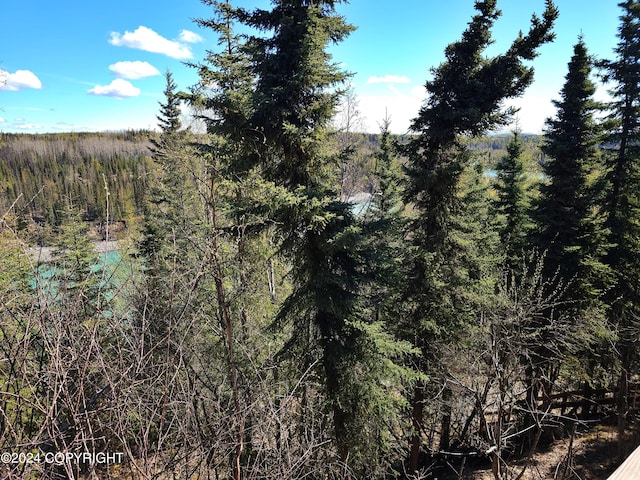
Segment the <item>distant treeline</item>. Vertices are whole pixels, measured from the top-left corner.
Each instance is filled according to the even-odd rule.
[[[71,206],[79,211],[85,221],[103,221],[107,215],[107,187],[109,194],[109,217],[113,220],[127,220],[142,214],[150,175],[153,169],[151,158],[152,140],[157,133],[150,131],[133,131],[94,133],[24,134],[0,133],[0,209],[3,215],[13,205],[12,212],[23,223],[38,223],[54,226],[60,225],[63,212]],[[368,190],[373,166],[372,160],[379,145],[381,135],[372,133],[349,133],[349,143],[355,147],[357,153],[348,159],[349,165],[345,167],[348,178],[343,181],[349,185],[348,195]],[[512,136],[503,134],[473,140],[469,146],[472,150],[488,152],[484,160],[489,168],[506,153],[506,147]],[[540,135],[522,135],[522,141],[531,158],[539,158]],[[411,135],[397,135],[394,140],[401,144],[409,140]]]
[[[42,223],[53,226],[60,224],[62,212],[71,207],[78,210],[86,221],[105,219],[107,212],[107,192],[109,196],[109,217],[118,220],[123,220],[142,213],[151,165],[150,153],[152,132],[144,131],[127,131],[114,133],[6,134],[0,134],[0,209],[3,215],[10,209],[19,221]]]

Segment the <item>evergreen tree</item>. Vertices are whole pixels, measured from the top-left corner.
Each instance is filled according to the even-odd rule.
[[[369,441],[384,429],[382,402],[389,402],[388,385],[394,385],[391,359],[407,348],[392,339],[379,324],[374,324],[364,295],[374,278],[375,253],[349,203],[341,201],[326,147],[330,125],[341,96],[340,84],[348,77],[332,60],[326,49],[328,43],[341,41],[354,29],[335,13],[335,1],[276,0],[271,11],[240,12],[239,17],[244,23],[261,31],[273,31],[270,37],[250,37],[248,44],[253,54],[253,64],[257,77],[250,127],[264,143],[256,142],[255,163],[261,167],[266,178],[288,192],[288,197],[272,214],[283,238],[282,251],[291,261],[293,290],[280,311],[279,320],[291,320],[294,325],[289,353],[300,356],[298,361],[303,370],[319,361],[323,388],[331,414],[335,447],[340,461],[347,462],[364,477],[382,460],[371,455]],[[385,368],[368,369],[375,364]]]
[[[273,362],[270,352],[262,348],[265,337],[250,334],[265,327],[264,322],[273,320],[273,310],[279,302],[279,295],[275,292],[277,255],[273,251],[273,219],[268,215],[291,199],[291,194],[261,172],[266,167],[258,161],[267,141],[264,133],[252,121],[257,108],[256,77],[257,64],[255,46],[247,44],[247,36],[235,34],[235,22],[246,22],[250,13],[231,6],[230,1],[206,1],[213,9],[213,18],[197,20],[199,24],[216,32],[219,37],[217,51],[209,51],[204,63],[196,65],[201,80],[187,97],[206,125],[208,134],[197,146],[202,159],[206,161],[205,198],[208,215],[207,224],[210,231],[207,252],[213,274],[213,291],[216,301],[216,315],[220,323],[225,358],[230,409],[229,416],[234,420],[230,432],[233,477],[238,478],[273,468],[273,458],[256,461],[256,457],[266,455],[261,444],[266,441],[280,442],[280,432],[288,427],[280,425],[274,438],[267,440],[258,433],[264,426],[251,428],[263,420],[260,412],[250,407],[264,401],[256,397],[257,385],[264,381],[263,374],[273,378],[273,396],[283,396],[278,370],[261,371],[255,367],[262,361]],[[268,285],[264,275],[263,264],[267,267]],[[249,44],[256,41],[248,37]]]
[[[520,96],[533,79],[533,68],[524,65],[522,61],[534,59],[539,46],[552,40],[553,35],[550,31],[558,12],[549,0],[542,21],[534,15],[530,32],[516,39],[506,53],[492,58],[483,58],[482,53],[491,43],[491,26],[500,13],[496,8],[496,1],[477,1],[475,5],[480,14],[475,16],[460,41],[449,45],[445,52],[447,60],[432,71],[434,78],[426,83],[426,89],[431,94],[410,127],[419,136],[403,148],[409,159],[407,170],[409,177],[406,198],[414,203],[421,213],[413,224],[413,230],[434,240],[434,250],[443,247],[447,228],[447,221],[455,205],[457,181],[470,157],[460,140],[464,136],[475,136],[505,124],[513,111],[500,108],[503,100]]]
[[[99,263],[95,248],[88,234],[89,226],[82,218],[77,208],[73,205],[69,205],[65,211],[63,219],[56,236],[53,250],[56,257],[53,277],[59,291],[55,293],[64,302],[73,303],[73,307],[81,311],[86,319],[90,318],[99,310],[104,299],[100,283],[101,283],[100,272],[96,270]]]
[[[397,331],[396,319],[402,307],[401,291],[406,279],[406,273],[401,261],[405,245],[403,235],[406,221],[405,206],[402,200],[402,174],[400,162],[397,156],[397,148],[392,139],[390,129],[390,118],[386,115],[380,126],[380,140],[378,150],[375,154],[374,181],[374,191],[368,208],[365,212],[368,234],[374,239],[373,244],[379,259],[380,278],[375,289],[377,315],[385,322],[392,331]]]
[[[200,118],[205,121],[208,133],[233,142],[238,150],[249,144],[249,137],[256,133],[249,130],[248,121],[253,108],[253,99],[254,75],[251,70],[250,60],[243,37],[233,31],[240,10],[233,7],[229,1],[205,0],[204,3],[212,7],[214,14],[213,18],[195,20],[200,26],[211,29],[219,35],[218,41],[219,51],[209,51],[204,63],[191,65],[198,69],[200,80],[188,98],[191,105],[201,112]],[[236,158],[230,165],[241,170],[246,168],[245,154],[237,153]]]
[[[603,265],[599,263],[604,253],[605,242],[601,215],[597,212],[599,158],[598,145],[602,139],[601,128],[593,117],[599,105],[592,99],[596,87],[589,78],[592,63],[584,43],[581,38],[574,48],[574,54],[568,66],[569,70],[561,94],[561,100],[554,102],[558,110],[556,118],[547,120],[547,129],[542,150],[548,156],[543,168],[547,181],[541,187],[541,197],[535,210],[539,229],[534,235],[536,245],[546,258],[546,275],[549,279],[557,273],[563,284],[571,284],[569,301],[593,301],[602,290],[603,282]]]
[[[408,158],[407,169],[408,180],[404,198],[414,204],[415,216],[410,226],[413,247],[410,252],[411,277],[408,283],[407,296],[412,305],[411,324],[407,326],[407,335],[418,338],[425,360],[433,361],[437,355],[437,338],[455,338],[456,332],[470,315],[472,309],[465,309],[463,298],[469,287],[469,278],[460,261],[466,258],[465,244],[457,242],[452,232],[452,218],[460,212],[459,179],[472,158],[462,141],[463,137],[480,135],[506,123],[512,111],[501,109],[503,100],[520,96],[533,79],[533,69],[522,62],[535,58],[539,46],[552,40],[551,28],[558,13],[552,2],[547,0],[543,19],[533,16],[530,31],[518,37],[504,54],[488,59],[481,54],[491,44],[491,27],[500,14],[495,0],[475,1],[477,12],[459,41],[449,45],[445,51],[446,61],[433,70],[433,79],[425,83],[429,97],[410,127],[418,135],[402,149]],[[418,389],[415,394],[414,423],[416,430],[421,429],[424,389]],[[416,470],[420,441],[416,434],[412,442],[410,471]],[[440,448],[448,448],[448,423],[450,418],[445,412]]]
[[[574,355],[580,358],[578,365],[584,365],[585,378],[591,378],[598,361],[594,351],[604,334],[602,304],[599,297],[605,287],[607,272],[602,260],[606,250],[606,236],[602,214],[598,208],[601,186],[598,144],[602,141],[601,127],[593,117],[599,106],[593,99],[596,85],[589,79],[592,63],[583,40],[580,38],[569,63],[565,83],[560,93],[561,99],[553,102],[557,108],[556,118],[547,119],[547,129],[542,150],[548,156],[543,166],[546,181],[540,186],[541,194],[534,213],[538,229],[532,234],[533,242],[544,259],[542,274],[547,284],[547,294],[551,295],[561,287],[556,304],[549,307],[533,326],[540,332],[541,343],[532,350],[527,380],[533,396],[537,395],[537,378],[542,379],[542,392],[547,402],[556,378],[560,361]],[[565,337],[565,351],[558,356],[556,344],[559,339],[552,333],[553,325],[569,322],[580,328]],[[591,388],[591,383],[586,381],[586,387]]]
[[[621,362],[621,372],[618,389],[618,423],[620,438],[626,427],[627,403],[626,396],[629,380],[634,371],[634,363],[637,359],[638,317],[640,313],[640,256],[637,249],[640,244],[640,37],[640,3],[636,0],[627,0],[618,4],[623,9],[618,35],[619,41],[614,51],[617,59],[600,62],[600,66],[604,69],[604,80],[615,83],[610,92],[613,99],[608,106],[610,126],[608,144],[613,146],[606,156],[608,190],[605,206],[610,247],[606,262],[614,274],[614,283],[608,294],[610,309],[610,321],[619,334],[618,350]]]
[[[159,168],[159,182],[152,191],[150,200],[156,209],[155,215],[146,215],[147,242],[158,242],[160,236],[166,236],[170,230],[170,224],[159,225],[153,224],[162,218],[166,221],[171,222],[187,221],[183,216],[187,192],[185,188],[187,181],[184,163],[184,151],[186,144],[186,139],[180,118],[180,105],[181,101],[171,72],[167,70],[165,74],[166,83],[164,93],[165,101],[160,103],[160,113],[157,117],[160,134],[152,140],[152,156],[154,161]]]
[[[190,144],[190,132],[182,128],[180,108],[181,98],[171,74],[167,71],[164,102],[160,102],[160,113],[158,117],[159,134],[152,141],[152,153],[153,167],[151,171],[150,190],[145,211],[140,253],[144,262],[144,288],[138,293],[135,331],[145,333],[141,338],[141,347],[149,363],[140,382],[149,390],[145,393],[155,399],[174,393],[174,386],[186,380],[186,371],[177,372],[185,352],[194,347],[192,343],[184,343],[179,339],[187,338],[201,327],[196,313],[201,306],[202,293],[195,279],[201,278],[200,267],[205,250],[202,239],[205,231],[202,201],[199,194],[199,181],[197,176],[202,170]],[[145,418],[154,436],[141,435],[143,456],[162,446],[160,442],[178,442],[177,419],[186,414],[182,408],[166,409],[163,419]]]
[[[250,43],[254,56],[254,65],[257,76],[254,104],[255,108],[250,123],[253,128],[274,146],[274,150],[263,148],[259,150],[260,162],[267,170],[269,177],[275,179],[292,190],[299,186],[311,188],[321,188],[326,181],[327,169],[322,163],[323,157],[321,149],[330,122],[340,101],[341,90],[335,88],[349,76],[335,64],[330,62],[332,56],[324,50],[328,42],[337,43],[344,39],[354,28],[333,12],[335,1],[322,1],[311,4],[298,0],[278,0],[272,11],[257,10],[250,14],[241,15],[245,23],[262,31],[275,29],[275,34],[271,38],[251,37]]]
[[[171,72],[168,69],[165,73],[166,86],[164,92],[165,98],[165,102],[160,104],[160,115],[157,116],[158,124],[163,134],[176,134],[182,127],[180,116],[180,105],[181,101],[179,96],[176,91],[177,87],[173,79]]]
[[[250,433],[244,433],[249,416],[245,402],[252,400],[249,385],[241,386],[239,382],[240,375],[246,378],[248,372],[243,374],[237,352],[238,336],[242,335],[241,326],[247,327],[247,297],[242,294],[248,291],[246,262],[252,261],[248,256],[248,240],[245,236],[245,226],[239,204],[245,193],[247,173],[245,169],[246,160],[245,149],[248,142],[244,139],[248,116],[251,112],[251,100],[252,76],[248,69],[249,61],[244,51],[240,37],[234,34],[233,25],[236,11],[229,2],[207,1],[214,9],[215,17],[209,20],[198,20],[200,24],[214,30],[219,36],[218,45],[222,47],[219,53],[210,52],[204,65],[199,66],[200,81],[202,92],[197,91],[190,98],[192,104],[201,106],[213,113],[213,116],[203,116],[211,139],[199,145],[199,149],[207,160],[207,180],[208,188],[206,199],[209,225],[211,229],[209,244],[210,257],[217,304],[217,315],[222,333],[232,408],[230,414],[233,419],[231,435],[234,446],[231,461],[234,480],[241,480],[247,462],[242,458],[250,458],[252,445]],[[230,288],[224,284],[229,283],[225,252],[226,242],[234,240],[223,233],[224,225],[229,225],[238,232],[237,241],[238,249],[236,270],[241,282]],[[224,202],[233,204],[230,210],[235,211],[235,215],[224,216]],[[235,191],[238,197],[235,202],[231,195],[225,195],[225,190]],[[238,316],[231,297],[237,296]],[[206,91],[204,85],[212,85],[213,89]]]
[[[144,237],[141,246],[142,254],[148,259],[158,255],[157,261],[151,261],[149,268],[162,268],[173,262],[167,260],[168,251],[176,248],[192,255],[196,254],[193,248],[188,248],[192,238],[198,238],[197,231],[204,217],[204,210],[200,197],[201,186],[198,176],[202,169],[194,156],[189,130],[182,128],[180,105],[183,99],[171,74],[168,70],[165,75],[166,81],[164,102],[160,102],[160,114],[158,118],[159,134],[152,139],[152,158],[154,163],[153,178],[154,182],[150,190],[145,215]]]
[[[526,182],[525,162],[523,156],[524,149],[519,130],[514,130],[512,138],[507,146],[507,155],[500,160],[496,167],[496,174],[497,180],[494,187],[497,194],[497,198],[494,203],[494,207],[501,220],[498,230],[504,256],[504,267],[509,277],[515,276],[522,271],[530,226],[529,213],[529,203]]]
[[[376,162],[374,171],[377,181],[377,190],[373,199],[375,211],[374,215],[383,219],[390,219],[399,217],[404,205],[402,201],[401,190],[401,172],[399,163],[395,153],[396,149],[391,137],[391,133],[390,129],[391,121],[389,116],[385,116],[380,126],[380,139],[379,150],[375,158]]]
[[[184,211],[186,178],[181,159],[181,151],[185,146],[185,132],[181,130],[180,111],[180,101],[171,72],[167,71],[165,75],[166,84],[164,92],[165,101],[160,103],[160,114],[157,118],[161,133],[152,140],[152,150],[153,160],[157,168],[154,172],[154,182],[151,186],[144,217],[143,236],[140,246],[141,253],[147,261],[150,275],[155,276],[167,274],[163,265],[167,244],[178,222],[185,222]]]

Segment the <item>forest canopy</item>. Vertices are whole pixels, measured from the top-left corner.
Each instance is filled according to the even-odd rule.
[[[533,80],[540,47],[553,41],[558,11],[551,0],[502,52],[486,55],[500,13],[496,0],[475,1],[475,14],[436,67],[425,65],[427,97],[406,135],[392,135],[390,117],[380,119],[378,135],[358,132],[358,105],[345,72],[328,47],[345,39],[355,28],[336,12],[337,1],[274,0],[269,9],[245,9],[226,1],[204,0],[212,15],[195,21],[219,36],[205,57],[191,63],[199,83],[180,90],[168,70],[156,131],[0,136],[0,452],[122,452],[117,465],[75,462],[0,464],[5,478],[186,478],[381,479],[468,478],[478,468],[497,480],[520,478],[535,469],[535,454],[561,437],[570,439],[567,452],[541,478],[586,478],[588,466],[578,464],[573,442],[597,425],[614,425],[618,446],[607,469],[637,445],[640,319],[640,157],[640,2],[624,0],[617,45],[610,60],[594,60],[585,39],[578,37],[566,67],[565,81],[543,135],[493,133],[509,125],[516,112],[503,106],[522,95]],[[594,101],[595,84],[602,79],[612,84],[609,103]],[[185,127],[184,106],[193,112],[204,131]],[[45,263],[33,254],[36,244],[51,249]],[[117,240],[117,251],[100,252],[101,240]]]

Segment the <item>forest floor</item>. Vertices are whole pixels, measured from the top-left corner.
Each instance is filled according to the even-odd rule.
[[[630,432],[626,438],[622,461],[618,453],[618,445],[616,427],[603,425],[594,427],[586,431],[577,433],[572,443],[570,438],[565,438],[555,441],[548,447],[540,451],[534,456],[532,464],[521,478],[527,480],[605,480],[640,443],[640,428],[637,427]],[[463,475],[463,480],[490,480],[494,478],[490,468]],[[514,479],[523,467],[516,463]]]
[[[606,480],[622,462],[629,455],[640,445],[640,426],[637,425],[630,429],[624,445],[624,453],[622,461],[618,454],[617,432],[615,426],[598,425],[588,430],[576,433],[572,443],[569,437],[557,440],[546,448],[541,450],[535,455],[531,466],[527,468],[520,480]],[[454,475],[437,476],[438,479],[479,480],[493,480],[494,478],[490,468],[470,470],[461,477]],[[79,475],[78,479],[85,480],[100,478],[120,479],[133,478],[122,469],[117,466],[110,475],[102,476]],[[513,480],[517,478],[522,469],[522,463],[514,462],[512,471],[502,478]],[[162,474],[153,477],[160,479],[176,478],[175,473],[167,472],[166,476]],[[197,478],[188,476],[180,478]],[[634,476],[631,480],[639,478]]]

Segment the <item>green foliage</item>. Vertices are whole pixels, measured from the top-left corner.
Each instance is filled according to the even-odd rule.
[[[506,53],[490,58],[483,57],[482,52],[491,42],[491,27],[499,15],[495,1],[475,2],[479,14],[473,17],[461,40],[448,46],[445,52],[446,61],[433,70],[433,79],[425,84],[430,95],[411,126],[419,135],[402,148],[408,159],[407,168],[408,182],[404,198],[414,205],[415,214],[410,227],[413,243],[411,264],[413,270],[408,293],[414,302],[416,315],[432,329],[434,324],[443,329],[450,322],[457,323],[461,317],[456,313],[456,292],[465,282],[465,269],[455,259],[465,259],[464,244],[455,241],[453,233],[453,218],[461,212],[460,178],[472,157],[462,140],[464,136],[480,135],[505,123],[511,112],[500,109],[503,100],[520,95],[532,81],[533,68],[524,66],[523,61],[535,58],[537,47],[552,40],[551,28],[558,12],[550,1],[542,19],[533,16],[530,32],[516,39]]]
[[[219,34],[218,45],[220,51],[210,50],[203,63],[196,65],[200,79],[199,84],[192,89],[192,94],[189,98],[191,104],[206,111],[214,112],[214,115],[202,115],[209,133],[233,140],[238,148],[242,148],[248,137],[255,141],[254,133],[249,130],[247,122],[252,110],[252,97],[254,76],[251,71],[249,58],[243,38],[234,32],[234,25],[239,14],[239,9],[235,8],[228,2],[216,1],[205,2],[212,7],[214,16],[210,19],[199,19],[195,21],[201,26],[210,29]],[[241,164],[246,162],[239,155],[236,161]]]
[[[501,111],[502,100],[520,96],[533,79],[533,68],[524,66],[523,61],[535,59],[538,47],[553,40],[551,28],[559,13],[551,1],[547,1],[542,20],[534,15],[528,35],[520,35],[505,53],[491,58],[483,58],[482,53],[491,43],[491,27],[500,14],[495,0],[476,1],[475,6],[480,13],[473,18],[460,41],[450,44],[445,51],[446,61],[433,70],[434,78],[426,83],[427,90],[431,95],[412,125],[413,131],[420,132],[428,129],[430,133],[428,144],[432,150],[437,145],[446,145],[454,142],[457,134],[477,136],[506,123],[511,111]]]
[[[606,149],[595,116],[590,57],[580,39],[540,150],[537,135],[484,135],[507,124],[514,110],[502,108],[505,101],[519,96],[531,82],[538,47],[550,41],[557,12],[552,2],[502,54],[485,56],[499,11],[495,0],[475,1],[477,12],[426,84],[429,95],[412,125],[412,135],[392,136],[389,117],[382,119],[380,135],[356,133],[357,101],[344,83],[349,77],[331,57],[327,47],[344,39],[354,28],[335,12],[338,1],[274,0],[269,10],[236,8],[227,0],[204,0],[213,16],[195,23],[218,34],[218,42],[195,67],[200,81],[182,93],[168,71],[158,117],[160,133],[0,135],[0,293],[0,438],[13,444],[63,450],[78,448],[129,452],[133,476],[175,475],[184,466],[194,475],[234,478],[387,478],[417,474],[426,453],[454,449],[453,434],[467,447],[491,452],[496,478],[508,473],[508,446],[533,448],[550,415],[545,403],[558,385],[575,387],[576,376],[590,386],[609,381],[615,367],[606,363],[620,351],[624,375],[633,371],[637,328],[638,164],[636,67],[637,3],[626,1],[617,60],[602,62],[607,79],[615,81]],[[89,219],[130,218],[144,213],[144,225],[131,256],[121,256],[122,270],[102,266],[87,232]],[[29,218],[50,223],[46,238],[55,244],[53,260],[33,273],[32,259],[23,252],[19,233],[35,230]],[[207,126],[203,135],[182,127],[181,101]],[[341,102],[347,124],[340,127],[335,119]],[[364,208],[356,209],[354,193],[368,199]],[[530,184],[541,180],[538,200]],[[531,202],[537,207],[533,232]]]
[[[128,221],[143,212],[148,174],[149,138],[153,135],[148,132],[124,132],[120,133],[71,133],[38,135],[0,134],[0,207],[6,208],[16,202],[14,211],[27,227],[34,223],[52,226],[60,224],[66,206],[70,201],[77,206],[85,220],[104,220],[106,216],[106,192],[104,188],[104,176],[108,181],[111,206],[110,219]]]
[[[481,54],[491,43],[490,29],[500,13],[496,8],[496,1],[475,2],[480,13],[474,17],[460,40],[448,46],[445,52],[446,61],[432,71],[434,79],[426,82],[426,88],[430,95],[410,128],[420,135],[408,143],[404,150],[409,159],[408,172],[410,180],[406,195],[420,210],[428,213],[416,226],[434,234],[439,230],[446,230],[446,220],[449,210],[455,207],[456,182],[464,167],[464,158],[460,136],[476,136],[506,124],[512,112],[501,108],[502,101],[521,95],[533,79],[533,67],[525,67],[522,61],[534,59],[539,46],[552,40],[551,28],[558,12],[549,0],[542,21],[534,15],[531,28],[527,35],[518,37],[504,54],[485,59]]]
[[[161,131],[165,136],[175,134],[180,131],[182,127],[180,119],[180,98],[176,91],[177,86],[174,81],[171,72],[167,70],[165,74],[166,86],[164,91],[165,99],[165,103],[160,103],[160,115],[157,117]]]
[[[405,456],[404,445],[398,444],[395,433],[404,429],[403,418],[398,413],[408,410],[409,405],[406,399],[412,385],[425,380],[424,376],[418,373],[413,369],[402,365],[406,359],[419,353],[407,342],[400,342],[388,332],[388,327],[381,322],[362,321],[356,320],[348,323],[348,327],[357,340],[345,348],[339,365],[340,371],[340,405],[349,420],[346,424],[344,435],[352,439],[349,462],[351,469],[359,475],[365,475],[370,478],[383,478]]]
[[[608,193],[605,206],[607,218],[606,224],[610,232],[609,240],[612,246],[607,256],[607,262],[616,274],[615,288],[612,297],[620,297],[620,301],[615,301],[616,322],[628,323],[640,301],[635,291],[626,287],[635,284],[640,268],[638,263],[637,246],[640,241],[640,232],[638,220],[640,216],[640,199],[638,195],[640,180],[639,158],[640,153],[640,30],[637,25],[640,14],[640,4],[636,1],[629,0],[620,3],[623,13],[618,33],[619,42],[614,50],[617,59],[600,62],[600,66],[604,69],[604,79],[615,83],[610,93],[614,99],[608,104],[609,118],[608,130],[610,147],[605,158],[607,170]],[[621,313],[628,309],[629,313]]]
[[[524,262],[528,236],[531,227],[529,216],[529,194],[527,190],[527,174],[523,155],[524,149],[519,130],[514,130],[512,138],[507,146],[507,155],[500,160],[496,167],[497,180],[494,187],[497,193],[497,197],[494,203],[495,212],[501,216],[498,231],[505,258],[504,265],[506,270],[515,272],[520,271]]]
[[[365,292],[374,288],[376,255],[368,236],[371,232],[354,214],[349,203],[336,200],[340,195],[333,178],[335,170],[329,165],[333,154],[325,148],[330,139],[329,128],[341,95],[340,85],[347,77],[331,60],[326,48],[328,43],[341,41],[353,28],[334,12],[333,2],[277,1],[271,11],[238,11],[233,14],[243,23],[260,31],[274,31],[271,37],[248,36],[246,45],[255,79],[250,114],[247,118],[247,131],[256,133],[248,136],[246,143],[254,149],[250,156],[265,178],[284,194],[268,214],[276,224],[282,240],[280,252],[290,261],[293,290],[283,303],[277,318],[277,325],[293,324],[292,336],[285,350],[290,358],[295,358],[302,372],[317,362],[321,368],[322,387],[333,422],[334,437],[338,458],[360,474],[373,473],[371,442],[377,442],[376,453],[389,452],[388,442],[382,439],[383,426],[391,412],[382,382],[396,385],[401,368],[391,366],[391,351],[398,353],[407,349],[383,331],[381,325],[373,326],[371,310]],[[379,360],[384,360],[375,372],[368,368]]]
[[[254,109],[249,121],[250,127],[263,136],[266,141],[258,153],[260,164],[266,169],[268,176],[291,188],[301,185],[317,188],[323,183],[326,170],[321,151],[326,132],[340,99],[341,91],[336,87],[348,77],[336,64],[331,63],[331,56],[325,49],[329,42],[338,43],[354,29],[334,13],[334,1],[321,1],[309,5],[299,0],[282,0],[276,2],[272,11],[239,12],[243,23],[262,31],[274,29],[275,33],[271,38],[252,36],[247,42],[257,80],[254,95]]]
[[[399,162],[395,152],[396,148],[391,137],[390,126],[391,122],[389,117],[385,117],[380,127],[379,149],[375,156],[375,166],[374,173],[377,180],[377,187],[374,192],[373,205],[374,210],[373,215],[382,219],[386,219],[399,218],[404,206],[402,202],[401,189],[402,174]]]
[[[88,231],[87,223],[83,222],[77,209],[71,204],[64,213],[62,224],[59,228],[54,253],[54,255],[60,256],[65,264],[61,265],[71,283],[82,282],[91,272],[91,267],[97,263],[97,258],[93,244],[87,235]]]
[[[73,205],[69,205],[63,215],[62,222],[55,235],[52,263],[44,268],[51,270],[51,278],[46,282],[52,296],[50,300],[55,304],[59,304],[61,308],[72,308],[77,309],[74,316],[79,317],[78,312],[82,311],[85,321],[95,320],[96,312],[101,310],[106,302],[102,270],[99,266],[99,259],[92,241],[87,234],[87,224],[83,222],[77,209]]]
[[[552,2],[547,0],[542,20],[534,14],[528,34],[517,37],[505,53],[490,58],[482,55],[491,42],[491,27],[500,14],[494,1],[475,1],[478,12],[472,19],[460,40],[449,45],[445,51],[446,60],[432,71],[432,79],[426,82],[428,97],[411,126],[416,135],[401,149],[407,158],[405,199],[414,209],[408,231],[411,238],[411,248],[407,250],[406,262],[411,266],[405,295],[409,312],[403,328],[408,338],[416,338],[423,355],[420,367],[436,371],[441,378],[445,398],[451,395],[446,382],[446,367],[437,361],[443,346],[456,340],[475,316],[473,302],[467,301],[481,291],[490,291],[491,279],[482,278],[489,272],[487,260],[472,242],[480,239],[483,217],[475,194],[463,195],[460,180],[474,158],[466,144],[465,137],[478,136],[506,124],[513,112],[502,108],[503,101],[521,95],[533,79],[533,69],[523,63],[536,57],[538,47],[553,40],[551,29],[558,13]],[[445,404],[442,417],[440,448],[449,449],[451,416],[451,407]],[[417,468],[420,441],[415,431],[410,457],[411,469]],[[422,407],[414,407],[414,426],[420,430],[422,423]],[[418,390],[414,402],[422,402],[422,394]],[[488,253],[493,242],[482,245]],[[482,175],[482,168],[474,174]]]
[[[598,175],[600,170],[598,145],[602,139],[601,128],[593,117],[599,105],[592,98],[596,87],[590,79],[591,61],[581,38],[574,48],[574,54],[570,62],[565,84],[561,92],[561,100],[555,102],[558,112],[555,119],[549,119],[543,150],[548,157],[543,169],[548,181],[541,185],[541,197],[535,210],[539,228],[535,236],[537,247],[542,251],[546,251],[547,274],[549,278],[557,272],[564,282],[573,284],[571,291],[576,299],[595,299],[605,286],[604,265],[599,264],[605,254],[606,244],[603,219],[598,207],[600,197]]]
[[[15,236],[11,230],[0,226],[0,298],[3,298],[4,308],[9,310],[16,307],[21,307],[28,303],[29,295],[31,289],[29,285],[29,274],[32,270],[32,266],[28,257],[25,253],[19,238]]]
[[[176,91],[177,87],[169,71],[166,77],[165,99],[160,105],[159,125],[162,132],[153,140],[152,155],[156,176],[151,179],[139,249],[146,266],[147,294],[154,300],[150,303],[146,296],[140,297],[141,307],[153,320],[151,337],[157,340],[163,338],[185,311],[193,294],[189,284],[199,265],[198,260],[206,249],[203,240],[207,228],[205,224],[205,206],[199,193],[206,189],[199,176],[204,176],[205,167],[195,156],[195,152],[190,143],[189,132],[181,129],[179,105],[181,101]]]
[[[619,438],[622,443],[628,415],[628,405],[623,395],[628,391],[628,383],[630,376],[637,372],[637,344],[640,327],[637,320],[640,310],[640,299],[637,288],[640,272],[638,249],[640,242],[640,30],[640,1],[626,0],[619,4],[623,11],[618,32],[619,41],[614,51],[616,59],[601,62],[600,66],[604,69],[604,79],[615,83],[610,92],[612,99],[608,106],[608,128],[610,149],[605,156],[607,171],[608,192],[605,204],[606,226],[609,230],[608,240],[611,245],[605,261],[613,273],[614,279],[612,287],[606,294],[610,305],[609,322],[618,333],[617,352],[621,367],[618,389],[620,396],[617,405]]]

